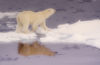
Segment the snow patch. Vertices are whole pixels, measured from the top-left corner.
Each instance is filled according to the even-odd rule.
[[[17,13],[19,12],[0,12],[0,19],[4,18],[5,17],[11,18],[15,18]]]
[[[81,44],[79,43],[84,43],[90,45],[95,46],[99,48],[100,48],[100,42],[99,44],[100,40],[100,20],[98,19],[94,20],[84,21],[79,21],[73,24],[65,24],[59,25],[57,29],[53,29],[45,35],[47,36],[43,38],[41,38],[42,43],[43,42],[66,42],[77,43]]]
[[[33,42],[36,38],[36,34],[33,33],[29,34],[25,34],[13,32],[1,32],[0,35],[0,42],[8,42],[17,41],[21,42],[19,41],[24,42]]]
[[[21,34],[14,32],[0,32],[0,42],[10,42],[17,41],[28,42],[32,42],[36,40],[37,40],[37,36],[39,40],[44,43],[47,42],[60,43],[64,43],[68,42],[73,43],[80,43],[78,44],[82,43],[97,47],[98,48],[100,48],[100,42],[99,44],[100,40],[100,20],[98,19],[94,19],[96,20],[81,21],[80,20],[73,24],[69,24],[65,23],[67,24],[62,24],[57,27],[58,28],[52,29],[50,30],[52,31],[46,32],[42,29],[40,27],[37,31],[38,34],[42,35],[42,34],[46,36],[42,37],[39,38],[38,35],[34,34],[36,33],[26,34]],[[7,16],[9,18],[15,18],[17,13],[19,12],[0,12],[0,19],[1,19]],[[15,28],[15,26],[12,26],[12,23],[10,23],[10,20],[7,24],[8,27],[16,29]]]

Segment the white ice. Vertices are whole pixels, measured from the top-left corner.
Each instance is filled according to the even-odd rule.
[[[43,30],[38,29],[38,32],[42,33],[40,34],[44,34],[47,36],[40,38],[40,41],[44,43],[47,42],[60,43],[58,42],[63,43],[69,42],[72,43],[79,43],[79,44],[81,43],[97,47],[98,48],[100,48],[100,42],[99,44],[100,40],[100,20],[98,19],[94,19],[96,20],[92,20],[82,21],[80,20],[73,24],[67,24],[69,23],[64,24],[60,24],[57,28],[51,29],[52,30],[48,32],[44,32]],[[10,32],[0,32],[0,42],[10,42],[17,41],[15,42],[22,41],[29,42],[34,40],[38,37],[37,36],[35,33],[29,34],[20,34],[13,31],[8,31]],[[6,13],[0,12],[1,15],[0,18],[1,19],[6,16],[7,16],[11,18],[12,18],[16,17],[16,13],[18,12],[4,12]],[[8,27],[11,26],[9,27],[13,27],[13,25],[8,25]]]

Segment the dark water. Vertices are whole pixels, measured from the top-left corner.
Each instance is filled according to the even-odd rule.
[[[31,65],[35,64],[40,65],[42,64],[47,65],[52,65],[50,64],[55,65],[55,64],[59,65],[63,64],[64,65],[68,64],[69,65],[99,65],[100,63],[100,50],[94,47],[89,46],[81,44],[80,45],[74,44],[69,44],[71,43],[65,44],[60,44],[62,43],[58,44],[51,44],[53,43],[49,44],[51,43],[47,44],[44,44],[45,46],[49,48],[53,51],[57,52],[58,53],[54,56],[49,57],[49,56],[36,55],[32,56],[25,57],[18,54],[18,49],[17,51],[18,45],[19,44],[12,43],[10,44],[0,44],[0,65],[14,65],[12,64],[17,65],[23,65],[21,64],[27,65],[27,64]]]

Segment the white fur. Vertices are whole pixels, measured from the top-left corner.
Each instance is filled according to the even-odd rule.
[[[28,32],[30,32],[29,29],[29,25],[33,26],[32,27],[32,31],[35,32],[39,26],[43,28],[43,29],[47,31],[48,29],[48,27],[46,25],[46,21],[49,17],[55,13],[55,9],[50,8],[39,12],[28,11],[24,11],[19,13],[16,18],[17,20],[17,25],[16,32],[30,33]]]

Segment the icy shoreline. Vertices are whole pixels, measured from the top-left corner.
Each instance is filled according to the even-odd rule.
[[[100,39],[100,29],[99,31],[100,27],[100,20],[98,19],[94,20],[84,21],[79,21],[73,24],[63,24],[59,25],[56,29],[51,29],[51,31],[47,32],[42,31],[44,30],[39,30],[41,33],[45,35],[45,36],[40,38],[40,41],[45,43],[46,42],[51,42],[55,43],[60,42],[65,43],[63,42],[76,43],[84,43],[89,45],[94,46],[98,48],[100,48],[100,43],[99,45]],[[35,33],[27,34],[21,34],[14,32],[0,32],[0,42],[7,42],[11,41],[9,42],[13,41],[11,42],[16,41],[24,41],[28,42],[32,41],[31,42],[37,38],[37,35]]]

